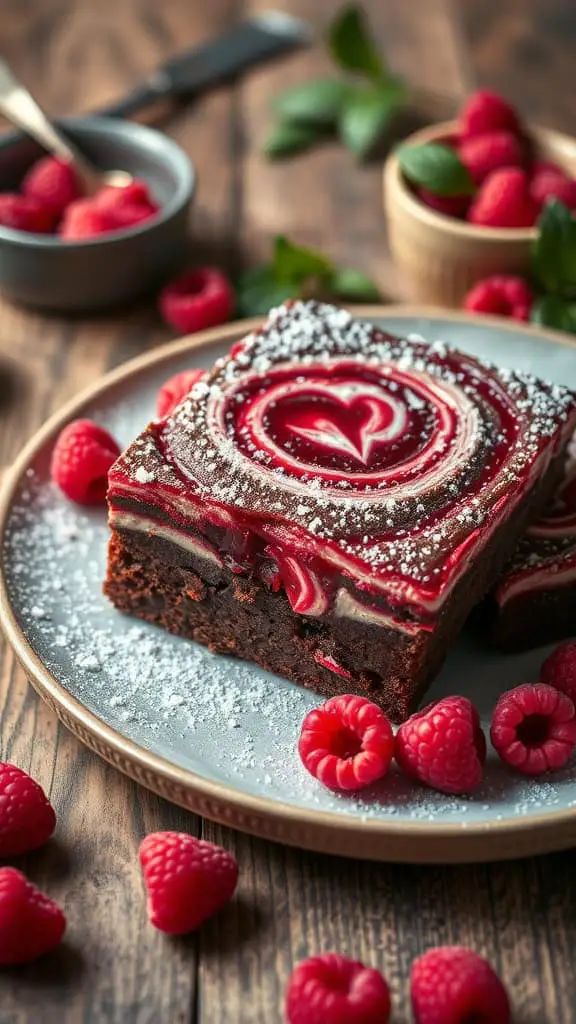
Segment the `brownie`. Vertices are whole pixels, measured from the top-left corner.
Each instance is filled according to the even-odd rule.
[[[492,646],[505,651],[520,651],[555,642],[576,635],[576,437],[570,444],[570,456],[566,462],[564,477],[543,517],[529,527],[482,609],[482,622]]]
[[[496,369],[441,343],[396,338],[330,305],[297,301],[274,310],[262,328],[242,340],[195,387],[168,419],[151,423],[116,462],[109,475],[109,515],[112,531],[105,591],[117,608],[220,651],[242,657],[326,695],[347,691],[368,694],[398,721],[415,708],[471,609],[487,592],[531,519],[536,518],[559,478],[563,449],[576,424],[576,398],[571,392],[519,373]]]

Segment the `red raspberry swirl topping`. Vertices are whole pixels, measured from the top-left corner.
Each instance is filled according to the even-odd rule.
[[[164,423],[152,425],[113,469],[110,492],[112,525],[151,530],[151,505],[185,530],[190,525],[241,571],[254,572],[266,581],[276,568],[295,612],[318,616],[333,608],[334,614],[397,622],[408,632],[432,628],[435,613],[475,552],[522,497],[551,454],[551,437],[560,438],[574,412],[573,397],[563,389],[541,384],[529,376],[493,369],[440,343],[398,339],[351,317],[346,311],[319,304],[296,302],[275,310],[262,330],[237,343]],[[133,512],[135,498],[147,503],[140,524]]]

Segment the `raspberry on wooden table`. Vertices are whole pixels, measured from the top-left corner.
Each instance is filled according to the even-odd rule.
[[[460,696],[451,696],[433,703],[414,715],[401,725],[397,733],[395,754],[398,764],[407,775],[441,792],[456,794],[463,794],[474,790],[482,781],[486,752],[486,741],[481,728],[477,710],[467,698]]]
[[[115,441],[107,431],[89,419],[75,420],[66,426],[59,435],[54,448],[51,461],[51,477],[69,499],[78,503],[89,505],[103,503],[106,495],[108,471],[121,452]]]
[[[478,90],[471,95],[464,104],[459,117],[462,135],[475,135],[498,131],[508,131],[514,134],[520,134],[520,125],[518,115],[512,106],[501,96],[489,90]]]
[[[540,678],[541,682],[553,687],[567,695],[576,703],[576,641],[569,641],[558,646],[544,661],[540,670]]]
[[[66,917],[58,905],[43,893],[19,871],[10,867],[1,867],[0,872],[0,965],[13,965],[27,963],[49,952],[59,945],[66,928]]]
[[[305,768],[324,785],[334,790],[359,790],[381,778],[388,772],[394,752],[394,734],[389,720],[377,705],[362,697],[353,695],[341,695],[330,699],[318,708],[312,710],[304,717],[298,744],[298,751]]]
[[[151,923],[166,934],[184,934],[197,928],[226,904],[233,896],[238,881],[238,865],[233,855],[221,847],[183,833],[169,832],[158,832],[147,835],[141,843],[139,857],[148,896],[148,912]]]
[[[0,193],[0,225],[6,227],[22,231],[45,234],[53,231],[55,224],[55,215],[54,210],[34,198],[10,193]]]
[[[173,376],[165,382],[158,392],[157,401],[157,417],[163,419],[168,417],[176,407],[185,397],[192,388],[204,375],[205,371],[198,369],[192,369],[183,371]]]
[[[522,146],[517,136],[508,131],[494,131],[479,135],[470,136],[463,139],[458,150],[458,154],[474,182],[479,185],[495,170],[506,167],[522,166],[524,159]]]
[[[235,303],[235,297],[231,284],[221,271],[213,267],[204,267],[188,271],[174,281],[165,286],[159,297],[159,307],[161,314],[168,325],[182,333],[190,333],[211,327],[226,322],[232,314]]]
[[[509,1024],[511,1017],[509,999],[504,985],[489,963],[468,948],[447,946],[433,949],[414,960],[411,973],[411,999],[416,1024]]]
[[[450,217],[460,219],[465,216],[471,200],[471,196],[438,196],[426,189],[420,187],[414,190],[419,199],[426,205],[437,212]]]
[[[286,997],[286,1024],[388,1024],[391,1006],[388,985],[380,972],[339,954],[330,953],[307,959],[296,966],[289,980]]]
[[[0,857],[11,857],[28,852],[44,844],[53,834],[56,823],[56,816],[53,808],[39,784],[21,769],[10,763],[0,763]]]
[[[530,192],[532,197],[539,206],[543,206],[548,198],[556,198],[571,210],[576,209],[576,181],[567,177],[563,174],[548,170],[542,170],[533,176],[530,183]]]
[[[530,194],[528,178],[525,171],[519,168],[503,168],[490,173],[481,186],[468,211],[468,221],[479,226],[517,228],[531,227],[536,223],[540,208]]]
[[[463,308],[471,312],[508,317],[525,322],[529,320],[531,307],[535,299],[529,286],[522,278],[511,275],[489,277],[479,281],[465,296],[463,302]]]
[[[52,209],[59,218],[67,205],[81,196],[82,192],[79,180],[74,167],[71,163],[60,158],[52,156],[47,156],[34,163],[25,176],[21,184],[21,191],[27,196]]]
[[[576,748],[576,710],[573,701],[565,694],[543,683],[521,685],[505,693],[500,697],[493,714],[490,733],[493,746],[503,761],[523,774],[535,776],[563,767]]]

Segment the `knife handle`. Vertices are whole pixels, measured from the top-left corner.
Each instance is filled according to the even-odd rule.
[[[196,95],[267,60],[287,52],[310,41],[310,32],[304,23],[286,14],[271,11],[244,22],[199,47],[168,61],[160,70],[122,99],[98,112],[104,116],[129,117],[153,103],[171,98],[188,97]]]

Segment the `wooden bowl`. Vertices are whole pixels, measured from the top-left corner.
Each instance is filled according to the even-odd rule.
[[[490,228],[478,226],[440,214],[423,204],[411,190],[401,172],[397,155],[393,154],[386,161],[384,169],[384,201],[391,253],[407,295],[412,299],[424,303],[452,307],[460,306],[462,298],[475,282],[486,275],[505,273],[526,273],[530,266],[531,245],[536,235],[536,228]],[[576,178],[576,139],[548,129],[532,127],[530,131],[539,158],[552,160]],[[414,145],[440,141],[454,135],[458,128],[456,120],[433,125],[410,136],[403,144]]]

